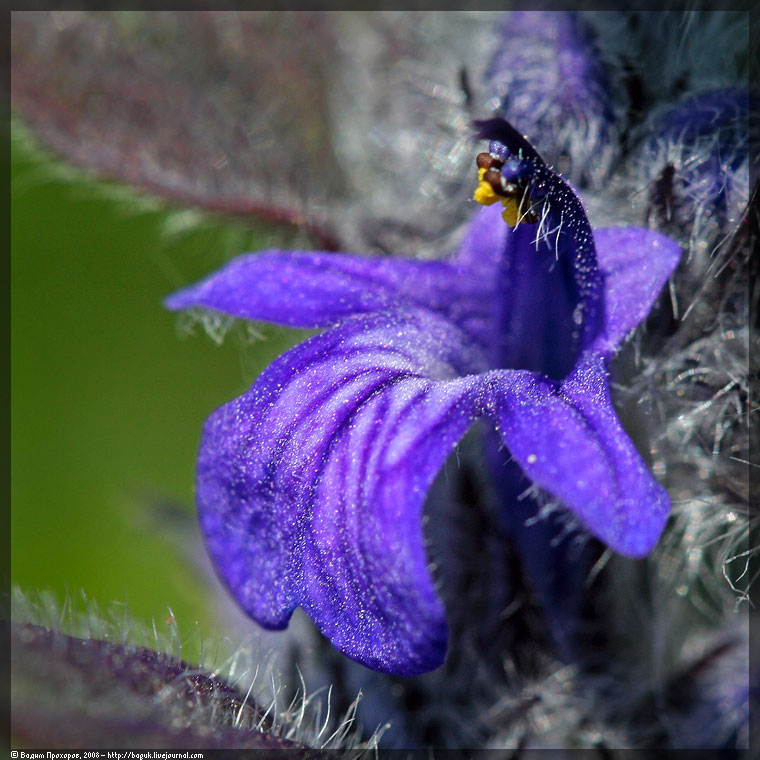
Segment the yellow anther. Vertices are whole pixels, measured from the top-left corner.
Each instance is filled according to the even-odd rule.
[[[504,211],[502,213],[502,217],[507,224],[511,227],[517,226],[519,215],[519,207],[517,201],[512,198],[502,198],[502,203],[504,207]]]
[[[501,202],[504,208],[502,215],[503,220],[511,227],[517,227],[518,221],[526,217],[526,212],[522,210],[523,202],[529,200],[524,194],[519,201],[513,197],[507,197],[497,194],[490,183],[485,181],[484,177],[488,169],[484,168],[478,168],[478,175],[479,184],[474,193],[473,199],[482,205],[489,206],[497,202]],[[528,221],[532,221],[529,210],[527,213]]]
[[[475,201],[483,205],[488,206],[502,199],[493,191],[493,189],[490,184],[483,179],[484,176],[487,170],[481,167],[478,171],[478,177],[479,183],[474,193],[473,198]]]

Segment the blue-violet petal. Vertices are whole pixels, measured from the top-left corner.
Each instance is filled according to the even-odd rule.
[[[652,230],[633,227],[598,228],[594,233],[598,263],[605,277],[605,327],[597,342],[597,347],[604,352],[611,352],[648,314],[659,294],[680,260],[681,247],[670,238]]]
[[[491,413],[498,430],[513,457],[532,481],[547,490],[570,508],[590,531],[615,551],[631,557],[642,557],[652,549],[664,527],[669,509],[669,499],[665,490],[657,483],[621,426],[610,400],[604,358],[598,354],[587,353],[567,379],[560,383],[550,381],[538,374],[521,371],[497,371],[488,374],[492,397]]]
[[[206,423],[199,457],[197,491],[202,529],[219,572],[247,613],[269,628],[284,628],[296,606],[302,606],[332,643],[346,655],[376,670],[409,675],[433,669],[443,662],[448,637],[444,613],[429,573],[422,535],[422,505],[431,482],[477,414],[479,377],[458,377],[476,367],[479,360],[460,331],[430,311],[408,310],[357,316],[295,347],[269,367],[246,394],[217,410]]]
[[[331,326],[352,315],[408,305],[436,310],[472,333],[479,342],[483,342],[489,313],[484,299],[491,280],[473,276],[461,265],[440,261],[421,261],[396,258],[373,258],[341,253],[281,250],[270,250],[239,256],[205,279],[170,296],[164,304],[173,311],[197,307],[215,310],[242,319],[270,322],[291,327],[316,328]]]

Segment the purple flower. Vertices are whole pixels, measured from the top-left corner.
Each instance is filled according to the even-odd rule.
[[[736,224],[745,210],[750,182],[749,147],[752,137],[750,131],[750,112],[757,110],[758,96],[739,89],[720,89],[691,96],[676,106],[667,108],[655,121],[654,135],[644,147],[642,160],[643,180],[651,185],[651,199],[648,216],[652,224],[687,239],[697,229],[702,237],[714,232],[720,233]]]
[[[478,417],[490,421],[524,474],[571,509],[589,531],[616,551],[631,557],[645,556],[657,541],[669,513],[669,500],[622,429],[610,400],[606,364],[620,342],[645,316],[680,257],[679,247],[664,235],[638,227],[592,230],[577,195],[508,123],[497,119],[478,123],[479,137],[491,140],[489,157],[481,159],[480,200],[494,203],[474,216],[456,253],[447,261],[403,260],[317,252],[272,250],[240,257],[204,281],[168,298],[169,309],[208,308],[241,318],[325,330],[275,360],[247,393],[218,409],[206,422],[198,461],[197,494],[202,529],[221,576],[246,611],[265,628],[284,629],[295,607],[302,606],[337,649],[372,669],[409,676],[439,667],[446,655],[446,617],[429,572],[422,532],[422,506],[432,481],[463,435]]]
[[[548,150],[546,159],[577,183],[600,185],[614,157],[615,119],[610,83],[589,29],[576,12],[516,11],[504,15],[498,30],[499,42],[490,61],[486,77],[492,105],[497,112]]]

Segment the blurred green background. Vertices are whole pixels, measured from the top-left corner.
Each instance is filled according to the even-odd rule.
[[[237,328],[219,346],[197,325],[192,335],[183,334],[180,318],[162,309],[162,298],[173,290],[207,274],[237,252],[284,243],[284,232],[263,229],[256,231],[213,220],[200,224],[182,214],[159,210],[102,183],[90,183],[80,175],[70,182],[19,133],[12,142],[11,225],[12,454],[11,579],[25,590],[49,589],[59,597],[85,595],[102,606],[126,601],[138,621],[165,623],[170,606],[180,629],[215,636],[220,634],[210,601],[199,578],[193,492],[195,457],[203,421],[216,407],[242,392],[268,363],[303,336],[268,326],[250,343]],[[182,230],[167,234],[167,225]]]

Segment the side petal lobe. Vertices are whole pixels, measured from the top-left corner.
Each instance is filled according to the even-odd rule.
[[[666,492],[652,477],[646,465],[623,430],[610,401],[604,361],[600,355],[588,353],[564,382],[556,383],[537,374],[523,371],[489,373],[491,388],[491,412],[503,441],[528,478],[562,501],[592,533],[617,552],[632,557],[643,557],[654,546],[665,524],[669,510],[669,499]]]
[[[237,318],[269,322],[293,327],[316,328],[331,326],[352,315],[393,308],[403,305],[422,306],[439,312],[478,335],[483,333],[488,314],[483,295],[488,284],[471,274],[464,266],[447,262],[365,257],[340,253],[300,251],[270,250],[238,257],[204,280],[172,295],[165,302],[171,311],[197,307],[216,310]]]
[[[657,297],[680,260],[681,248],[673,239],[649,229],[630,227],[598,228],[594,233],[598,263],[605,277],[605,330],[599,337],[596,345],[602,352],[611,352],[648,314]]]

